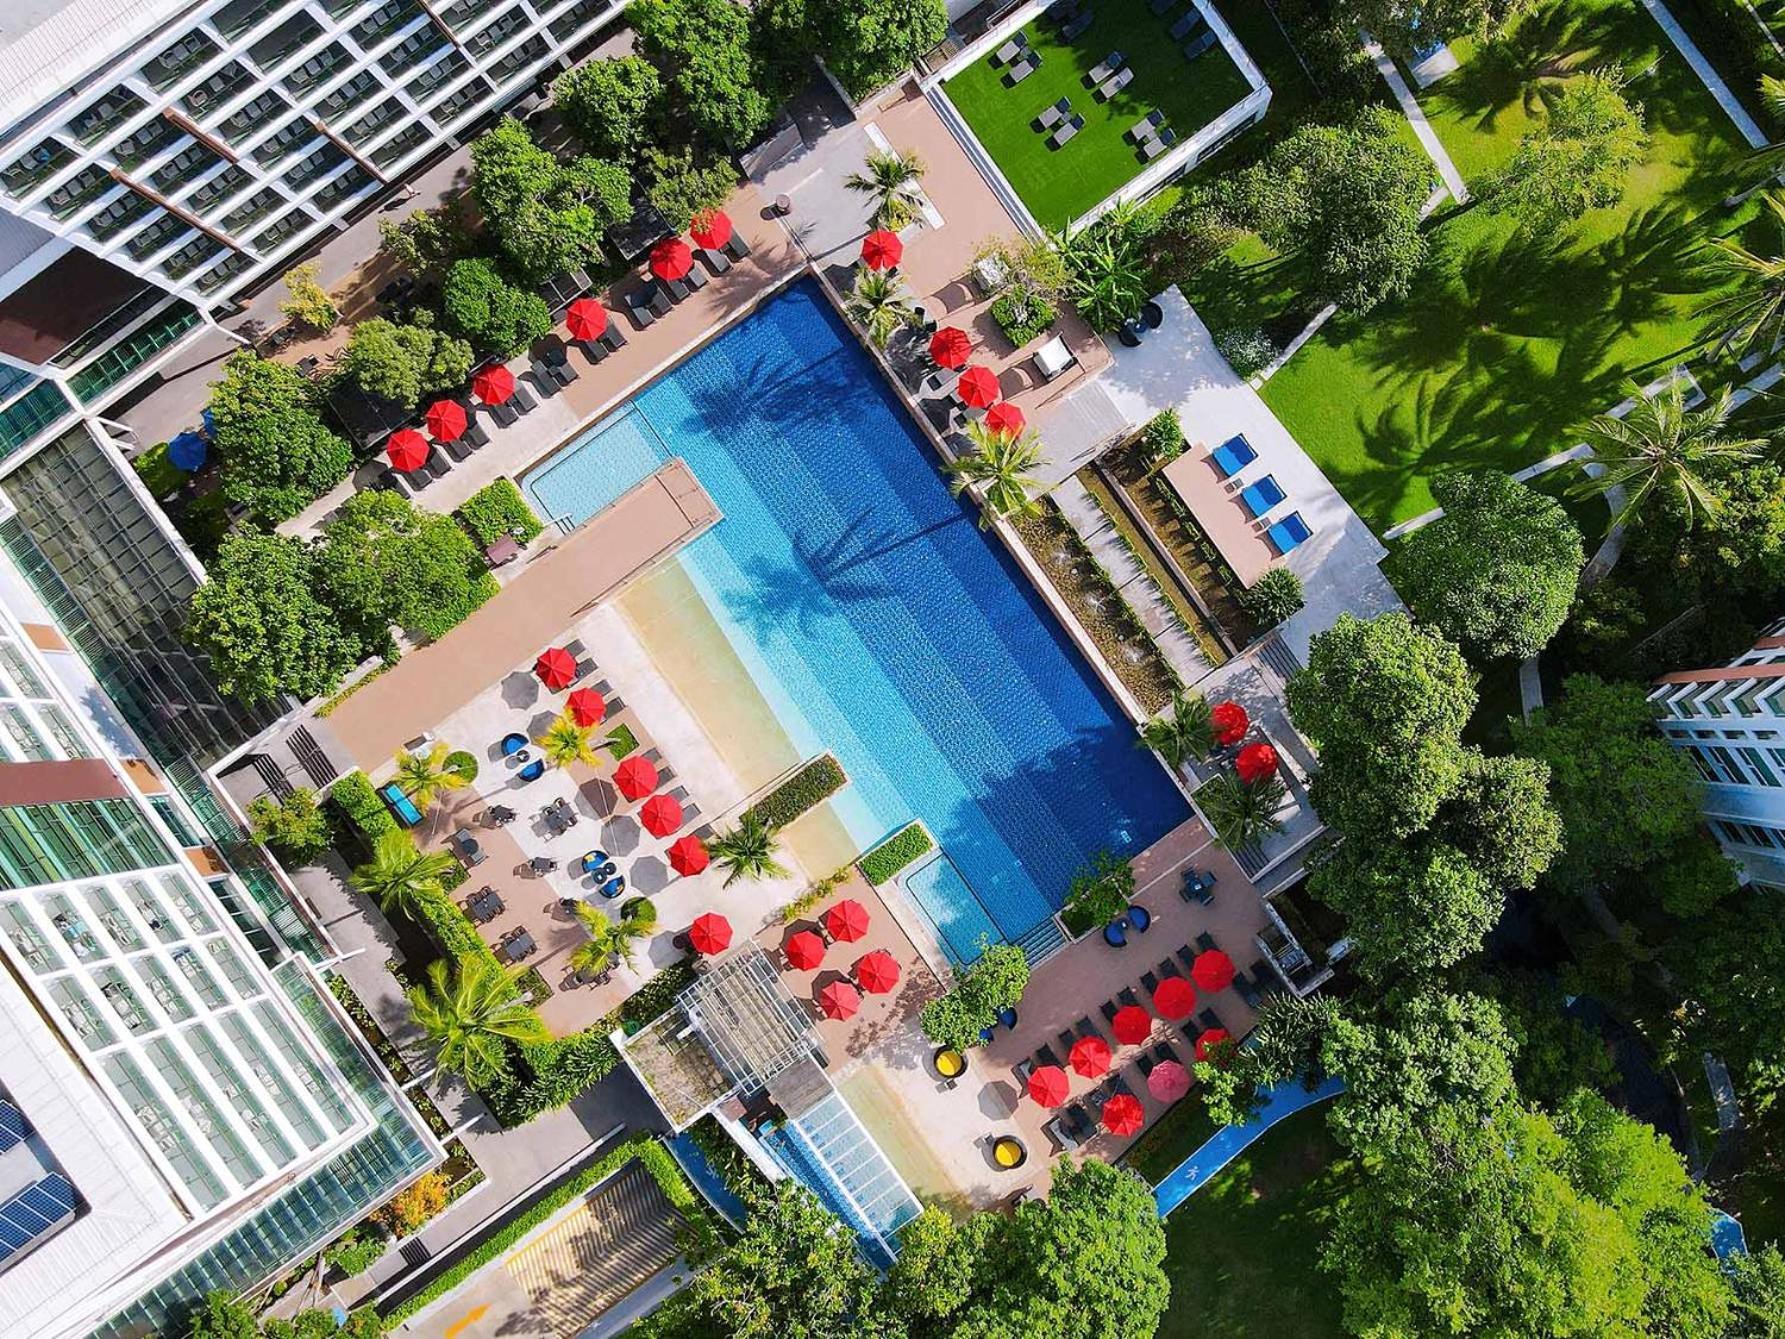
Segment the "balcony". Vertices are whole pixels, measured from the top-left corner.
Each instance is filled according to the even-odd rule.
[[[253,176],[240,166],[230,165],[195,190],[185,203],[192,212],[208,217],[211,211],[252,184]]]
[[[143,99],[128,89],[120,86],[72,117],[66,127],[69,134],[84,144],[90,144],[104,137],[136,116],[146,105]]]
[[[181,103],[194,117],[204,118],[225,105],[254,82],[254,74],[241,61],[232,61],[191,90],[181,99]]]
[[[225,162],[207,146],[195,142],[176,155],[149,177],[149,184],[160,194],[171,197],[176,196],[199,179],[215,171]]]
[[[201,233],[164,260],[161,267],[168,277],[178,280],[210,261],[227,249],[224,244],[209,236]]]
[[[333,210],[339,203],[363,192],[369,187],[376,185],[376,179],[357,165],[330,181],[317,192],[312,202],[315,207],[325,212]]]
[[[139,327],[69,378],[70,387],[83,402],[89,403],[148,361],[155,354],[199,322],[198,311],[185,301],[176,301],[161,315]]]
[[[435,7],[438,18],[456,32],[462,32],[482,21],[489,7],[480,0],[452,0],[447,4]]]
[[[332,124],[362,104],[383,87],[383,82],[374,71],[366,70],[356,75],[319,101],[315,107],[316,114],[323,120]]]
[[[310,90],[327,82],[337,72],[351,63],[353,57],[346,47],[337,42],[311,57],[283,78],[283,87],[301,98]]]
[[[227,254],[222,261],[198,278],[194,286],[202,294],[209,295],[249,266],[252,262],[245,253],[232,251]]]
[[[283,24],[249,48],[248,57],[263,71],[272,71],[278,68],[296,52],[315,41],[323,31],[321,25],[309,14],[299,14]]]
[[[424,104],[435,91],[454,81],[471,66],[468,60],[457,48],[453,48],[443,57],[430,66],[408,85],[408,94],[419,104]]]
[[[23,396],[0,410],[0,454],[10,453],[72,413],[72,407],[58,385],[44,380]]]
[[[290,110],[290,103],[277,91],[268,90],[260,93],[219,124],[217,130],[221,137],[232,143],[241,143],[251,138],[270,121]]]
[[[46,139],[20,158],[0,170],[0,187],[15,198],[25,197],[75,159],[74,152],[58,140]]]
[[[579,0],[574,5],[548,23],[548,29],[554,40],[561,43],[569,40],[574,34],[602,18],[609,12],[610,6],[605,0]]]
[[[99,242],[107,242],[142,218],[158,206],[134,190],[126,189],[123,195],[108,204],[89,219],[85,226],[89,235]]]
[[[308,185],[337,167],[346,159],[342,150],[330,141],[312,152],[284,174],[283,181],[292,191],[301,193]]]
[[[268,167],[279,162],[292,153],[308,145],[319,137],[319,133],[307,119],[301,116],[290,122],[273,135],[252,150],[252,156],[262,167]]]
[[[350,34],[357,45],[368,52],[381,45],[421,16],[423,12],[412,0],[389,0],[366,19],[352,28]]]
[[[220,229],[234,236],[240,234],[270,214],[285,202],[284,196],[274,188],[268,187],[259,191],[246,201],[234,208],[219,221]]]
[[[526,26],[527,19],[523,10],[517,5],[465,42],[465,46],[472,55],[478,57],[486,56],[506,43],[509,39]]]
[[[417,121],[412,123],[401,133],[372,153],[372,161],[381,169],[388,169],[396,163],[406,158],[431,139],[432,133],[424,123]]]
[[[380,137],[386,129],[406,115],[406,109],[401,100],[393,97],[388,99],[367,115],[356,122],[344,132],[344,136],[356,146],[363,147]]]
[[[379,59],[379,65],[392,79],[396,78],[426,61],[431,56],[449,45],[449,39],[430,22],[413,33]]]
[[[164,50],[142,66],[142,75],[156,91],[164,91],[189,72],[218,54],[219,46],[203,33],[193,32]]]
[[[252,239],[251,244],[254,250],[264,255],[277,251],[281,246],[313,220],[300,208],[294,208],[281,217],[271,226]]]
[[[110,189],[115,183],[108,170],[96,164],[85,168],[46,196],[43,203],[57,219],[66,219]]]
[[[493,94],[493,87],[480,76],[469,81],[463,86],[445,97],[430,110],[430,114],[441,127],[448,127]]]
[[[191,229],[184,219],[163,210],[158,218],[131,236],[125,244],[127,252],[140,263],[162,250]]]
[[[543,35],[537,34],[503,57],[492,67],[491,73],[499,87],[527,73],[545,59],[549,52],[549,43]]]
[[[185,131],[172,122],[162,117],[156,117],[113,148],[113,155],[121,167],[132,168],[158,155],[186,135]]]
[[[269,15],[286,4],[289,0],[234,0],[211,14],[211,24],[232,41],[259,24]]]

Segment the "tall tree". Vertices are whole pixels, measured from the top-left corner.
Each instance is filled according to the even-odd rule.
[[[505,358],[514,356],[552,329],[551,311],[538,293],[510,285],[493,263],[480,257],[458,260],[449,269],[442,289],[442,306],[446,323],[482,352]]]
[[[436,1063],[442,1070],[462,1074],[473,1087],[483,1086],[508,1072],[508,1042],[520,1045],[546,1043],[552,1038],[537,1013],[519,997],[513,980],[503,973],[493,958],[469,953],[458,960],[456,972],[444,959],[428,964],[426,987],[411,988],[409,996],[413,1016],[436,1049]]]
[[[663,111],[663,84],[654,65],[638,55],[589,60],[559,76],[553,85],[554,101],[590,153],[632,166],[651,138],[653,123]]]
[[[1248,783],[1231,771],[1222,771],[1197,790],[1197,805],[1213,830],[1217,842],[1227,851],[1240,851],[1279,831],[1284,821],[1282,811],[1288,792],[1283,780],[1273,773]]]
[[[602,233],[613,224],[630,216],[631,178],[626,168],[618,163],[586,156],[563,164],[555,155],[535,143],[524,124],[506,117],[472,144],[473,193],[488,225],[519,272],[537,283],[559,271],[599,259]]]
[[[369,644],[390,647],[389,628],[393,623],[419,636],[438,638],[490,598],[498,587],[468,534],[454,519],[419,507],[399,495],[381,490],[363,490],[350,497],[324,526],[316,560],[320,596]]]
[[[1034,495],[1041,486],[1031,473],[1041,460],[1040,440],[1032,429],[1014,435],[990,432],[980,420],[968,423],[967,435],[973,449],[943,464],[944,472],[950,476],[950,490],[958,495],[970,484],[978,484],[983,494],[979,528],[989,530],[1000,519],[1015,521],[1030,519],[1040,514],[1040,505]]]
[[[213,435],[221,463],[223,493],[230,502],[247,508],[257,520],[269,525],[294,517],[307,503],[345,479],[353,460],[350,446],[325,426],[316,412],[316,388],[292,368],[243,350],[226,361],[222,378],[212,386],[207,406],[211,414]]]
[[[1504,890],[1527,890],[1553,865],[1563,843],[1562,820],[1548,797],[1549,768],[1539,760],[1517,757],[1490,757],[1466,748],[1460,780],[1440,808],[1434,824],[1435,834],[1458,849],[1494,887]]]
[[[1669,498],[1690,517],[1698,513],[1714,514],[1722,503],[1709,480],[1712,474],[1731,463],[1751,459],[1767,444],[1763,439],[1742,437],[1727,423],[1735,408],[1732,391],[1725,387],[1700,408],[1687,408],[1685,379],[1676,378],[1651,396],[1633,387],[1634,407],[1622,418],[1607,414],[1594,418],[1584,433],[1594,452],[1586,463],[1604,467],[1598,474],[1584,474],[1573,490],[1580,496],[1602,497],[1622,488],[1625,498],[1613,521],[1623,526],[1643,514],[1644,507]]]
[[[456,867],[453,857],[444,851],[426,852],[420,850],[410,832],[398,829],[383,833],[377,840],[371,860],[355,868],[350,877],[351,887],[377,902],[385,914],[399,914],[412,921],[425,924],[428,907],[444,899],[443,879]]]
[[[1477,951],[1502,912],[1504,897],[1459,850],[1429,838],[1373,843],[1352,837],[1333,850],[1310,876],[1309,890],[1346,918],[1349,935],[1356,947],[1360,972],[1377,982],[1427,975],[1446,969]]]
[[[1334,7],[1336,16],[1348,29],[1364,28],[1395,56],[1410,61],[1434,43],[1467,36],[1483,42],[1501,35],[1516,18],[1532,9],[1537,0],[1403,0],[1338,0]]]
[[[1705,913],[1678,923],[1659,952],[1682,996],[1679,1011],[1695,1048],[1713,1051],[1734,1070],[1745,1102],[1757,1113],[1772,1110],[1785,1090],[1785,919],[1774,893],[1747,889]]]
[[[1374,844],[1385,838],[1408,836],[1430,824],[1442,799],[1459,784],[1465,761],[1459,737],[1476,701],[1471,674],[1456,647],[1434,631],[1417,627],[1404,614],[1388,613],[1367,621],[1343,613],[1332,628],[1312,639],[1307,666],[1289,684],[1288,699],[1294,724],[1319,745],[1322,765],[1312,784],[1312,798],[1323,819],[1347,835]]]
[[[786,876],[787,870],[775,859],[779,842],[774,830],[753,810],[746,810],[733,829],[713,839],[709,844],[710,855],[727,873],[723,884],[727,887],[741,879],[755,880]]]
[[[890,151],[872,151],[866,157],[863,170],[848,174],[844,179],[845,188],[869,197],[873,205],[873,220],[875,227],[896,230],[903,228],[915,218],[919,207],[919,184],[926,170],[922,161],[916,154]]]
[[[357,323],[341,356],[340,371],[368,394],[389,399],[407,407],[414,407],[424,395],[461,385],[469,374],[473,358],[469,343],[433,328],[431,314],[421,311],[411,324],[397,324],[379,316]]]
[[[436,740],[425,752],[419,753],[404,749],[397,752],[395,780],[418,807],[424,809],[437,795],[468,786],[472,778],[451,763],[452,751],[446,741]]]
[[[1624,97],[1625,77],[1620,69],[1606,68],[1568,78],[1549,106],[1546,123],[1525,136],[1506,167],[1488,184],[1482,195],[1487,209],[1512,215],[1524,228],[1537,233],[1550,233],[1594,209],[1614,205],[1622,196],[1629,171],[1643,159],[1648,143],[1642,106]]]
[[[897,277],[882,271],[858,270],[844,304],[849,317],[862,327],[875,347],[884,349],[898,329],[910,324],[915,314],[915,307],[908,291]]]
[[[1560,503],[1496,470],[1476,474],[1448,473],[1433,480],[1432,491],[1444,515],[1407,536],[1397,556],[1398,584],[1415,612],[1481,661],[1505,657],[1528,658],[1546,646],[1567,618],[1584,559],[1580,533]]]
[[[1785,1332],[1785,1259],[1776,1245],[1768,1244],[1758,1250],[1732,1260],[1729,1265],[1733,1289],[1732,1325],[1723,1339],[1774,1339]]]
[[[748,147],[769,125],[774,109],[765,87],[768,81],[754,44],[750,11],[728,0],[635,0],[626,12],[641,50],[663,74],[671,103],[699,135],[733,152]]]

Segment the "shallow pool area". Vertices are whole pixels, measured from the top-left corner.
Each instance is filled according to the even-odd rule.
[[[1137,851],[1185,819],[1188,805],[1153,757],[1134,746],[1135,731],[997,540],[977,530],[975,509],[949,495],[930,447],[814,283],[806,282],[773,299],[532,471],[521,482],[538,512],[568,529],[579,525],[672,455],[686,459],[725,517],[676,558],[800,753],[835,752],[851,781],[832,806],[863,849],[916,817],[933,831],[948,859],[918,871],[908,884],[955,958],[975,957],[982,937],[1016,939],[1043,922],[1062,901],[1072,874],[1100,849]]]

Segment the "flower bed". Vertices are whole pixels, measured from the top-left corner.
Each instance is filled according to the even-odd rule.
[[[922,824],[914,821],[862,857],[858,865],[864,877],[871,883],[878,886],[887,882],[918,858],[934,848],[934,842]]]
[[[372,843],[385,833],[396,829],[398,825],[363,772],[354,772],[340,778],[330,787],[328,794],[340,811],[366,841]]]
[[[828,753],[809,760],[746,811],[760,819],[772,830],[784,827],[833,795],[847,782],[847,777],[837,759]]]

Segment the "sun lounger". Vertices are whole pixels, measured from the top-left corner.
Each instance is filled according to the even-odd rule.
[[[1060,1062],[1050,1046],[1042,1044],[1033,1055],[1037,1068],[1045,1066],[1060,1067]]]
[[[1131,67],[1125,67],[1095,90],[1094,96],[1098,101],[1108,102],[1130,84],[1135,76]]]
[[[1195,943],[1198,951],[1214,951],[1217,947],[1216,939],[1208,932],[1203,931],[1196,936]]]
[[[1104,83],[1127,63],[1125,55],[1118,50],[1110,53],[1106,58],[1091,69],[1083,78],[1085,88],[1095,88]]]
[[[1174,1049],[1168,1041],[1161,1041],[1152,1050],[1151,1055],[1156,1063],[1163,1063],[1167,1061],[1177,1061],[1178,1057]]]
[[[690,291],[699,291],[705,287],[709,281],[708,277],[704,271],[698,267],[691,267],[683,282]]]
[[[1064,1115],[1068,1125],[1075,1135],[1082,1139],[1095,1129],[1095,1123],[1085,1109],[1082,1103],[1076,1102],[1065,1110]]]
[[[512,402],[520,413],[524,414],[531,412],[537,408],[537,402],[525,387],[517,383],[512,398]]]
[[[1075,113],[1071,118],[1059,126],[1049,137],[1049,143],[1053,148],[1058,149],[1074,138],[1085,123],[1083,116]]]
[[[1216,44],[1217,40],[1216,34],[1211,30],[1205,30],[1185,45],[1183,49],[1183,53],[1186,60],[1193,61],[1205,53]]]
[[[1043,381],[1053,381],[1076,363],[1076,358],[1061,336],[1055,335],[1038,348],[1034,356],[1035,366]]]
[[[643,329],[653,324],[656,317],[649,304],[649,295],[644,293],[627,295],[626,305],[637,327]]]
[[[1204,1030],[1215,1029],[1225,1029],[1220,1017],[1213,1009],[1205,1008],[1197,1016],[1198,1025]]]
[[[1119,1005],[1113,1000],[1107,1000],[1100,1007],[1100,1011],[1105,1021],[1112,1024],[1119,1010]]]
[[[1163,126],[1166,116],[1160,109],[1154,109],[1137,121],[1124,133],[1124,137],[1132,143],[1138,144],[1155,136],[1159,127]]]
[[[1173,962],[1168,958],[1160,961],[1157,966],[1158,975],[1163,979],[1181,976],[1182,974]]]
[[[1247,465],[1257,458],[1257,453],[1243,434],[1237,434],[1211,452],[1211,458],[1225,476],[1231,478]]]
[[[715,276],[727,273],[732,266],[732,261],[723,251],[707,248],[702,248],[695,253]]]
[[[993,64],[997,66],[1008,65],[1029,48],[1029,42],[1025,31],[1019,29],[994,55]]]
[[[582,340],[577,343],[592,365],[599,365],[609,354],[608,348],[597,340]]]
[[[425,463],[425,471],[435,479],[442,477],[450,471],[451,465],[444,455],[438,448],[433,448],[430,452]]]
[[[723,250],[735,262],[748,257],[751,253],[751,248],[740,232],[735,231],[725,244]]]
[[[1118,1003],[1123,1006],[1139,1006],[1140,1002],[1138,997],[1132,987],[1124,987],[1116,996]]]
[[[1143,143],[1140,148],[1140,157],[1143,162],[1149,162],[1166,152],[1177,143],[1176,132],[1167,126],[1157,135]]]
[[[550,368],[537,359],[532,359],[530,363],[530,373],[533,380],[543,394],[549,397],[555,395],[559,387]]]
[[[1141,985],[1150,997],[1157,991],[1159,983],[1159,977],[1152,971],[1145,971],[1141,977]]]
[[[1045,131],[1054,128],[1071,110],[1070,98],[1062,97],[1041,112],[1034,123],[1037,129]]]
[[[1087,8],[1078,13],[1069,21],[1063,25],[1060,31],[1060,38],[1067,42],[1075,41],[1091,26],[1094,16],[1093,11]]]
[[[1180,0],[1149,0],[1149,6],[1153,14],[1157,16],[1163,16],[1176,7]]]
[[[658,280],[661,287],[673,303],[678,303],[686,299],[690,294],[692,290],[684,280],[678,279]]]
[[[666,316],[671,310],[676,300],[669,289],[660,281],[653,280],[647,287],[647,300],[651,311],[658,317]]]
[[[471,444],[462,436],[442,444],[449,455],[456,461],[462,462],[470,457],[473,452]]]
[[[1041,63],[1040,54],[1029,50],[1019,62],[1009,67],[1003,81],[1007,87],[1014,87],[1035,72]]]
[[[1190,38],[1205,21],[1200,10],[1193,9],[1173,24],[1169,31],[1169,37],[1174,42],[1183,42]]]
[[[1084,1015],[1075,1026],[1075,1033],[1077,1038],[1081,1039],[1087,1037],[1102,1037],[1102,1034],[1089,1015]]]
[[[1056,0],[1045,10],[1043,18],[1057,25],[1064,25],[1079,13],[1082,7],[1082,0]]]
[[[1196,954],[1192,946],[1187,944],[1176,950],[1176,957],[1187,972],[1192,968]]]
[[[1266,474],[1244,489],[1241,494],[1242,501],[1254,519],[1260,519],[1286,498],[1286,494],[1271,474]]]
[[[1256,1010],[1262,1002],[1261,996],[1252,981],[1243,973],[1236,973],[1233,982],[1233,988],[1247,1006]]]
[[[489,444],[489,436],[475,420],[469,406],[466,406],[467,418],[467,426],[462,438],[474,448],[480,448]]]
[[[1069,1052],[1073,1044],[1077,1039],[1076,1035],[1069,1028],[1059,1032],[1056,1037],[1056,1042],[1062,1051]]]
[[[1312,532],[1298,512],[1293,512],[1270,527],[1267,534],[1272,543],[1276,546],[1280,554],[1287,555],[1310,537]]]

